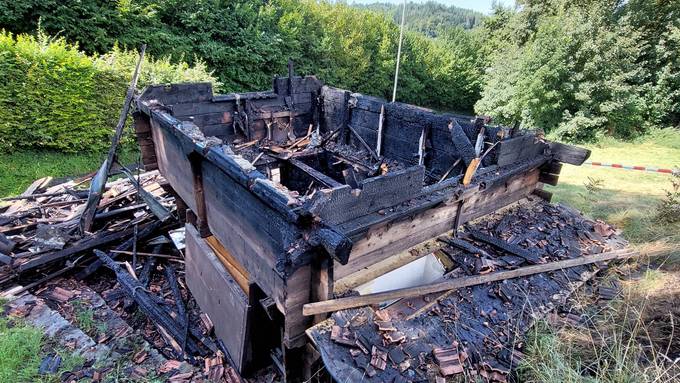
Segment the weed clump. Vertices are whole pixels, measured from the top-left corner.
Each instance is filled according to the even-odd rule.
[[[661,201],[657,209],[657,217],[664,222],[673,223],[680,222],[680,171],[674,172],[671,182],[671,188],[666,191],[666,196]]]

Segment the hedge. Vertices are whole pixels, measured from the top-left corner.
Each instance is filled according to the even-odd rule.
[[[24,35],[15,36],[3,30],[0,34],[0,78],[5,79],[0,84],[0,150],[33,149],[48,149],[66,152],[87,151],[101,151],[107,147],[123,101],[137,54],[114,47],[112,51],[100,56],[90,56],[79,51],[77,46],[68,43],[62,38],[51,38],[40,32],[36,36]],[[217,81],[201,61],[197,61],[193,67],[183,62],[173,64],[166,58],[155,60],[150,58],[145,61],[138,85],[140,89],[147,84],[187,81]]]

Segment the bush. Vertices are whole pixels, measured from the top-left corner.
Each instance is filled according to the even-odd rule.
[[[114,47],[112,51],[100,57],[90,56],[79,51],[77,46],[69,44],[62,38],[51,38],[40,32],[35,37],[27,35],[14,36],[2,30],[0,34],[0,77],[5,79],[0,85],[0,150],[27,149],[52,149],[66,152],[87,151],[100,151],[108,147],[111,134],[115,127],[137,54]],[[205,65],[199,62],[192,68],[185,63],[171,64],[168,59],[146,59],[138,85],[141,89],[145,84],[185,81],[214,81],[212,74],[205,69]]]

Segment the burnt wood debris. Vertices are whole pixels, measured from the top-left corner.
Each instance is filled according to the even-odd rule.
[[[105,275],[112,281],[105,294],[107,302],[128,311],[140,311],[151,325],[166,357],[206,366],[205,376],[218,381],[239,381],[273,365],[283,382],[309,378],[320,362],[336,381],[427,381],[429,377],[478,376],[491,381],[507,381],[523,355],[523,336],[534,322],[562,306],[570,294],[610,261],[635,255],[613,228],[602,222],[590,220],[566,206],[552,204],[543,184],[556,184],[563,163],[580,166],[589,156],[588,150],[547,140],[539,133],[491,125],[488,119],[441,113],[327,86],[313,76],[296,76],[291,64],[287,77],[274,77],[272,91],[215,95],[207,82],[149,86],[133,98],[134,78],[108,156],[97,173],[66,180],[38,179],[20,196],[4,199],[0,217],[0,283],[7,294],[19,294],[66,278],[101,283]],[[424,258],[434,259],[444,270],[438,279],[373,293],[357,293],[367,284]],[[115,155],[130,107],[142,160],[138,167],[119,165]],[[166,377],[197,379],[173,369]]]

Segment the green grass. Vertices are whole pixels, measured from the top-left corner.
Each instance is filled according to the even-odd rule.
[[[90,335],[96,327],[97,323],[94,317],[94,311],[92,308],[88,307],[80,301],[76,299],[72,304],[74,308],[74,316],[75,324],[84,332]]]
[[[40,357],[43,339],[42,332],[32,327],[19,323],[13,323],[4,318],[0,318],[0,383],[19,382],[31,382],[36,375],[41,361]]]
[[[42,331],[19,320],[4,318],[0,319],[0,383],[29,382],[51,383],[60,382],[60,373],[78,368],[83,365],[85,361],[83,357],[72,353],[56,345],[51,340],[44,337]],[[38,374],[39,367],[43,358],[52,352],[61,356],[62,360],[59,370],[55,374],[42,376]]]
[[[42,177],[49,176],[56,178],[83,175],[97,170],[107,153],[88,153],[66,154],[58,152],[36,151],[20,151],[18,152],[0,154],[0,197],[14,196],[24,191],[33,181]],[[121,162],[126,164],[136,162],[137,158],[136,151],[126,150],[121,153]]]
[[[560,175],[558,186],[545,188],[554,193],[553,202],[562,202],[580,210],[585,214],[596,219],[601,219],[622,229],[624,235],[633,245],[648,246],[663,242],[669,244],[667,254],[673,256],[680,256],[680,251],[676,245],[680,243],[680,224],[664,224],[657,219],[658,207],[665,196],[665,191],[670,189],[672,176],[665,174],[587,166],[580,167],[565,165]],[[654,132],[633,142],[625,142],[609,139],[587,146],[592,152],[591,159],[595,161],[670,168],[680,168],[680,132],[675,129]],[[585,185],[592,183],[592,179],[600,182],[600,190],[588,192]]]

